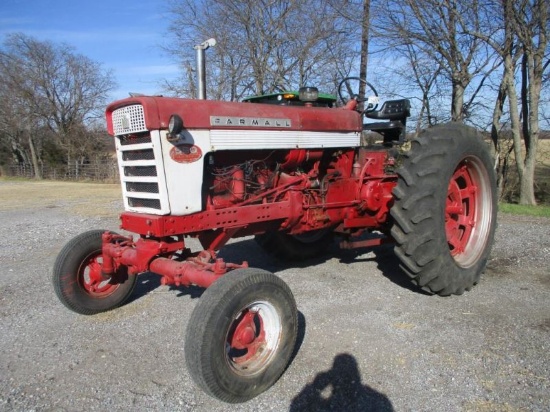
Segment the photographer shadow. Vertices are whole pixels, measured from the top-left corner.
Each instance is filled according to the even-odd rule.
[[[293,399],[289,409],[290,412],[311,411],[317,412],[321,411],[380,412],[393,412],[394,409],[390,401],[385,395],[362,383],[358,366],[356,359],[351,354],[343,353],[336,356],[330,370],[319,373],[311,384],[306,385],[302,391]]]

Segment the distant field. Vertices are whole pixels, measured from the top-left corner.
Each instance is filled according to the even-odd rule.
[[[30,209],[48,207],[53,208],[61,205],[70,205],[70,209],[77,214],[82,215],[106,216],[116,213],[117,204],[122,211],[122,196],[119,184],[110,184],[88,183],[56,181],[39,181],[0,179],[0,210],[11,210],[19,208]]]

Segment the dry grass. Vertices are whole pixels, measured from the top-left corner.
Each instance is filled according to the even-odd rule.
[[[0,179],[0,210],[29,209],[48,207],[56,207],[61,204],[68,205],[75,214],[87,216],[106,216],[115,214],[117,206],[122,210],[122,196],[119,184],[103,184],[55,181],[36,181],[4,179]]]

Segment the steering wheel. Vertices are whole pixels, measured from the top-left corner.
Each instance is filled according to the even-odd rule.
[[[376,110],[378,106],[378,94],[374,86],[362,78],[356,77],[346,77],[339,83],[338,90],[338,95],[341,101],[345,104],[350,100],[355,99],[359,103],[366,102],[363,112],[368,113]],[[358,95],[359,87],[362,82],[366,86],[365,91],[366,92],[370,90],[374,95],[359,99]],[[352,82],[354,82],[356,87],[357,92],[354,94],[354,87],[352,87]],[[345,87],[345,93],[343,92]]]

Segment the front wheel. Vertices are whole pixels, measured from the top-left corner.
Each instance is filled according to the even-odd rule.
[[[294,298],[288,286],[279,278],[267,271],[251,268],[234,270],[223,276],[205,291],[192,314],[186,331],[185,348],[185,356],[188,369],[195,383],[208,394],[228,403],[244,402],[260,394],[274,384],[287,367],[295,346],[297,335],[297,311]]]
[[[460,294],[477,283],[484,269],[492,247],[496,223],[497,205],[495,179],[492,160],[486,145],[474,128],[452,123],[427,130],[412,142],[411,150],[405,155],[403,165],[397,172],[399,179],[394,191],[395,203],[391,210],[394,223],[391,233],[397,244],[395,250],[404,270],[416,284],[428,291],[441,295]]]
[[[102,235],[105,230],[92,230],[83,233],[70,240],[59,253],[54,265],[52,279],[55,292],[61,302],[68,308],[80,314],[89,315],[111,310],[123,304],[131,296],[138,277],[127,274],[126,268],[121,267],[108,279],[103,278],[101,273],[102,267]]]

